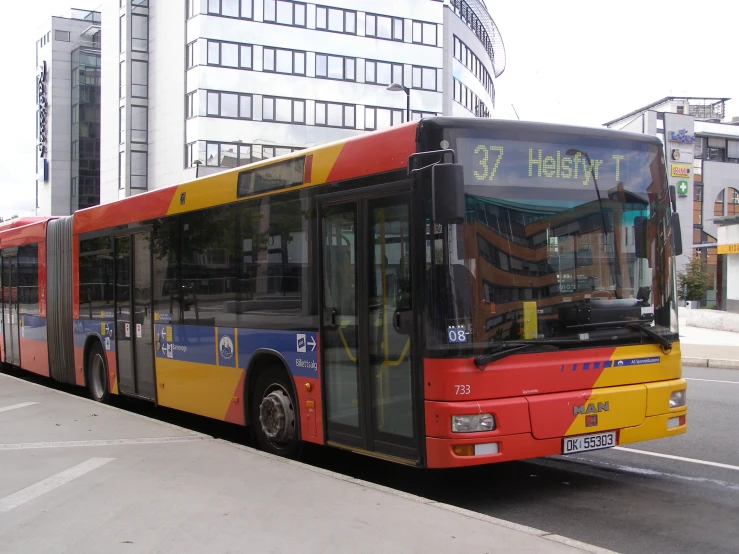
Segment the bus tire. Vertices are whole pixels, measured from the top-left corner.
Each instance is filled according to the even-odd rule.
[[[283,457],[294,459],[299,458],[302,452],[302,442],[300,438],[299,412],[297,400],[293,392],[293,388],[289,380],[285,368],[280,365],[269,365],[257,377],[250,401],[251,422],[253,431],[261,448],[270,453]]]
[[[87,387],[91,398],[96,402],[107,403],[110,397],[108,371],[105,353],[100,343],[96,341],[89,350],[88,359]]]

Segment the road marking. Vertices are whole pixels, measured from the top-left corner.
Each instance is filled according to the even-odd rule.
[[[684,378],[685,380],[690,381],[699,381],[708,382],[719,383],[732,384],[739,385],[739,382],[732,381],[718,380],[705,379],[693,378]]]
[[[84,475],[114,460],[114,458],[91,458],[84,462],[7,496],[0,499],[0,513],[9,511],[68,483],[75,479]]]
[[[2,407],[0,407],[0,412],[4,412],[29,406],[37,404],[39,404],[39,402],[23,402],[25,403],[21,403]]]
[[[0,444],[0,451],[34,449],[57,448],[84,447],[109,446],[126,445],[149,444],[174,443],[189,442],[207,440],[207,437],[195,436],[185,436],[181,437],[138,438],[132,439],[111,439],[80,441],[43,442],[31,443]]]
[[[613,449],[627,452],[675,460],[721,468],[739,471],[739,466],[732,465],[708,461],[695,459],[672,455],[634,449],[622,447],[615,447]]]

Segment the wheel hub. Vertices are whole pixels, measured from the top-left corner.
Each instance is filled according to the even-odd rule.
[[[295,414],[288,395],[283,389],[278,388],[265,395],[260,405],[259,414],[259,418],[262,429],[271,442],[283,443],[289,442],[293,438],[295,430]]]

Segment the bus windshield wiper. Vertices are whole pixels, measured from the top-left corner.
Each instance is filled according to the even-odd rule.
[[[492,350],[485,354],[481,354],[474,358],[474,362],[477,367],[482,370],[488,364],[516,353],[521,353],[526,350],[536,349],[540,352],[550,352],[560,350],[554,341],[508,341],[499,343]],[[568,343],[571,341],[564,341]]]
[[[640,332],[644,335],[658,343],[667,351],[672,350],[672,342],[663,336],[657,333],[643,324],[647,322],[631,321],[625,321],[619,321],[603,322],[568,326],[567,329],[575,331],[578,330],[592,330],[610,328],[627,328],[636,330]]]

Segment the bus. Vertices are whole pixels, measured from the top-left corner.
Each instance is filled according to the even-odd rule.
[[[77,212],[68,217],[45,218],[0,229],[2,304],[1,361],[61,382],[87,387],[93,400],[105,402],[114,394],[248,427],[262,449],[281,456],[298,457],[305,442],[327,445],[418,467],[448,468],[575,453],[683,434],[687,429],[686,381],[681,378],[674,257],[682,252],[674,191],[668,186],[662,144],[654,137],[608,130],[514,121],[434,117],[268,159]]]

